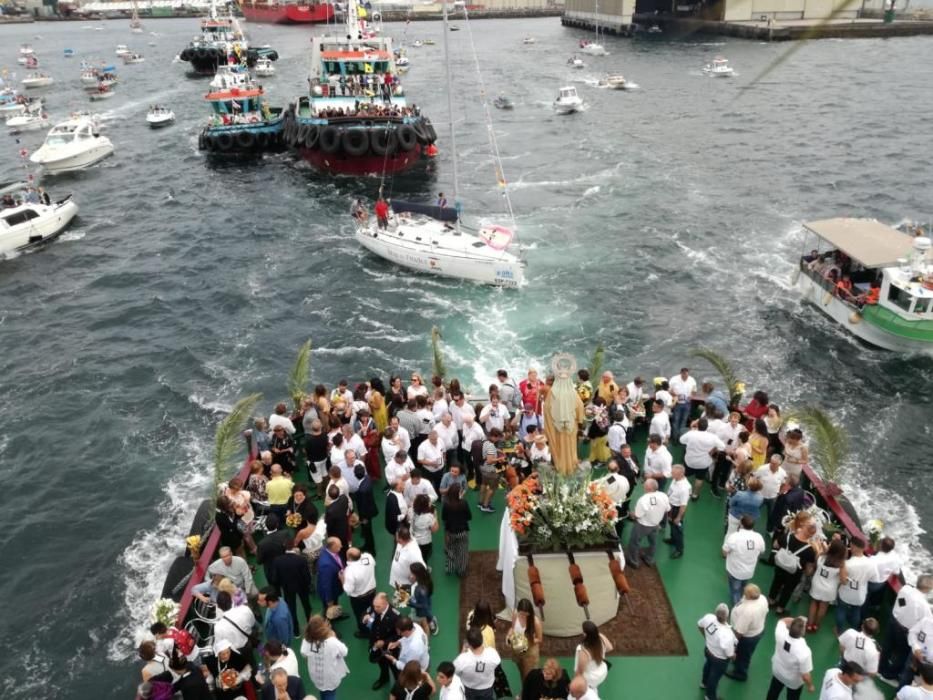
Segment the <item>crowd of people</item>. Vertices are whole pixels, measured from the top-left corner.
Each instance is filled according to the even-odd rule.
[[[354,117],[363,116],[375,118],[398,119],[420,115],[420,110],[417,105],[403,106],[392,104],[378,104],[371,102],[354,101],[354,107],[321,107],[316,112],[316,116],[331,119],[346,117]]]
[[[598,700],[613,644],[591,621],[583,624],[570,675],[552,658],[541,663],[542,621],[529,599],[518,600],[509,624],[496,621],[489,601],[478,601],[462,623],[465,642],[458,656],[432,661],[430,640],[442,629],[433,609],[434,578],[441,574],[465,577],[469,566],[470,523],[475,515],[466,494],[477,489],[480,513],[496,513],[495,494],[550,464],[543,409],[550,381],[531,369],[519,383],[501,369],[479,403],[455,380],[391,377],[387,385],[378,377],[354,386],[343,380],[332,390],[320,384],[293,410],[280,402],[269,417],[257,419],[249,434],[257,456],[246,478],[235,477],[219,487],[215,525],[220,533],[219,556],[193,591],[208,633],[195,640],[189,632],[156,624],[138,652],[143,662],[141,697],[157,697],[163,687],[180,691],[185,699],[248,697],[253,685],[264,699],[304,699],[299,655],[321,700],[334,700],[348,670],[349,634],[366,642],[377,690],[388,686],[391,699],[493,700],[497,698]],[[933,618],[927,596],[933,589],[933,575],[900,587],[881,646],[875,641],[882,624],[875,616],[889,578],[901,572],[893,540],[884,537],[869,557],[868,543],[839,531],[829,537],[800,482],[810,456],[800,427],[784,421],[779,407],[761,390],[743,406],[708,382],[699,387],[686,367],[670,379],[619,383],[606,371],[594,385],[586,369],[579,372],[576,388],[587,418],[579,427],[585,469],[607,470],[598,480],[617,504],[617,531],[627,567],[654,566],[657,539],[664,534],[674,560],[684,555],[684,524],[706,481],[714,498],[723,499],[724,597],[729,599],[697,622],[706,645],[701,684],[706,699],[715,700],[722,675],[744,682],[771,612],[778,616],[768,699],[795,698],[816,685],[806,634],[819,630],[832,603],[841,662],[823,676],[821,699],[853,698],[853,687],[875,676],[899,687],[898,700],[933,697]],[[494,637],[500,624],[522,682],[517,695],[510,687]],[[775,572],[767,595],[752,581],[758,567],[772,564]],[[631,443],[641,424],[650,435],[642,460],[633,453]],[[791,599],[810,596],[807,617],[787,616]],[[377,551],[374,528],[382,526],[393,539],[391,551]],[[376,580],[377,557],[391,560],[387,581]],[[257,587],[248,555],[261,567],[267,585]],[[684,447],[683,464],[675,464],[670,446]],[[302,629],[297,612],[300,603],[307,622]],[[443,551],[434,551],[442,529]]]

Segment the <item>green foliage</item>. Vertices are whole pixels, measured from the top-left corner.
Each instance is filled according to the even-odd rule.
[[[220,424],[217,428],[215,436],[214,470],[215,495],[220,484],[227,480],[230,467],[242,444],[241,434],[261,397],[258,393],[244,398],[237,402],[229,414]]]
[[[589,365],[590,379],[593,382],[598,382],[603,368],[604,362],[605,349],[602,343],[600,341],[595,348]]]
[[[300,408],[301,401],[306,393],[306,388],[310,374],[311,341],[309,338],[301,347],[288,377],[287,384],[287,388],[292,399],[296,410]]]
[[[849,450],[848,436],[844,430],[835,424],[827,414],[819,408],[808,406],[793,412],[788,418],[788,421],[795,421],[800,424],[808,438],[810,462],[817,470],[822,478],[830,483],[837,483],[848,458]]]
[[[725,388],[731,397],[742,393],[741,388],[741,383],[737,378],[731,365],[726,358],[712,350],[707,348],[696,348],[690,352],[690,355],[697,358],[704,359],[720,374]]]
[[[447,375],[447,370],[445,365],[442,351],[440,345],[441,335],[438,328],[434,326],[431,331],[432,361],[432,367],[433,375],[443,379]]]

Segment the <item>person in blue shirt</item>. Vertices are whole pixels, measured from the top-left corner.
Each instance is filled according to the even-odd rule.
[[[711,405],[712,407],[721,411],[723,416],[728,416],[730,412],[729,401],[729,397],[721,390],[715,389],[711,382],[706,382],[702,385],[701,390],[707,396],[705,401],[707,408]],[[707,409],[707,416],[711,418],[710,413]]]
[[[266,641],[275,639],[288,646],[296,633],[291,614],[285,602],[281,600],[276,589],[270,586],[262,589],[258,597],[258,604],[266,609],[264,624],[264,632]]]
[[[746,490],[737,491],[729,498],[728,507],[728,518],[727,535],[738,531],[742,515],[748,515],[756,521],[760,513],[763,500],[761,492],[763,485],[758,478],[752,476],[748,478]]]

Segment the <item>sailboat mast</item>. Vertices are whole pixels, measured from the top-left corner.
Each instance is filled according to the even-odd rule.
[[[452,92],[452,78],[448,36],[449,32],[447,0],[442,0],[443,16],[443,39],[445,63],[450,134],[450,141],[453,169],[453,200],[456,207],[458,200],[459,183],[458,172],[458,163],[454,122],[454,116]]]
[[[596,43],[599,44],[599,4],[598,0],[595,0],[594,13],[594,19],[596,34]]]

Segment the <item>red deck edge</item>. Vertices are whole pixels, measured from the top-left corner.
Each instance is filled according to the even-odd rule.
[[[193,597],[192,588],[203,581],[208,567],[212,562],[219,543],[220,533],[217,528],[213,528],[206,542],[202,544],[200,554],[193,569],[192,574],[187,583],[181,598],[179,611],[176,621],[176,627],[183,627],[192,603]],[[247,457],[238,474],[245,484],[249,476],[249,465],[256,456],[256,449],[254,444],[250,443]]]

